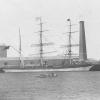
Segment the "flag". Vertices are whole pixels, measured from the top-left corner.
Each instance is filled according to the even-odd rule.
[[[70,19],[67,19],[67,21],[70,21]]]

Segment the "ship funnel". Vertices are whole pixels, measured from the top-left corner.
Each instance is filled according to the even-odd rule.
[[[84,21],[81,21],[79,22],[80,26],[80,30],[79,43],[79,58],[82,62],[83,61],[87,60],[87,54],[86,45],[85,32]]]

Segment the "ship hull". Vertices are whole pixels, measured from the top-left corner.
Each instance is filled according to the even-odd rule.
[[[83,67],[79,66],[81,67],[73,68],[55,68],[45,69],[47,68],[43,69],[23,69],[25,68],[21,69],[22,68],[16,69],[11,68],[13,69],[6,69],[8,68],[4,69],[3,68],[4,72],[53,72],[60,71],[58,72],[63,71],[63,72],[70,71],[89,71],[92,66]]]

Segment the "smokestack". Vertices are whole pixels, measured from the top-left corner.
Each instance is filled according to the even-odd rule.
[[[80,21],[79,24],[80,22],[80,31],[79,44],[79,58],[82,62],[83,61],[87,60],[87,56],[86,45],[85,32],[84,21]]]

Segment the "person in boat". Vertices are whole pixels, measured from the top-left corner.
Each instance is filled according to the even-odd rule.
[[[56,73],[52,73],[47,76],[51,77],[56,77],[58,75]]]

